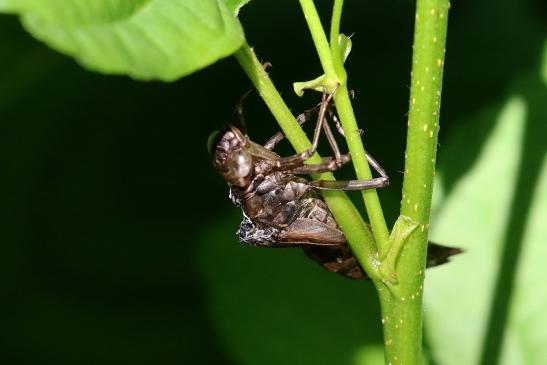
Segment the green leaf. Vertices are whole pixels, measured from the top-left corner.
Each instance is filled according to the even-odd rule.
[[[346,61],[351,51],[352,47],[352,42],[350,36],[346,36],[346,35],[342,33],[338,35],[339,50],[341,54],[341,56],[344,62]]]
[[[228,8],[233,14],[237,16],[241,8],[245,5],[251,1],[249,0],[224,0],[225,3]]]
[[[409,217],[402,215],[400,215],[395,223],[389,238],[389,250],[384,257],[381,257],[381,262],[379,268],[380,273],[382,277],[382,281],[387,284],[396,284],[398,281],[396,269],[396,264],[402,253],[405,245],[409,240],[412,234],[417,229],[418,224]]]
[[[18,2],[17,2],[13,0],[0,0],[0,11],[3,12],[11,12],[16,10]]]
[[[326,76],[323,74],[312,80],[300,82],[293,82],[293,89],[297,96],[302,97],[306,89],[323,92],[324,88],[325,78]],[[351,38],[342,33],[338,35],[339,50],[342,58],[344,62],[345,62],[351,51],[352,47],[352,43]]]
[[[440,164],[441,172],[436,184],[436,212],[433,216],[431,235],[432,241],[463,247],[466,251],[451,263],[428,272],[425,295],[426,328],[434,357],[441,365],[474,364],[492,364],[497,353],[492,345],[498,337],[504,336],[499,348],[500,364],[510,365],[542,365],[547,357],[547,287],[545,283],[545,269],[547,226],[547,166],[545,140],[547,133],[547,112],[545,105],[547,90],[538,73],[528,76],[513,86],[505,101],[488,109],[465,123],[460,123],[460,129],[440,150]],[[465,175],[451,182],[451,174],[458,168],[467,163]]]
[[[300,248],[288,249],[273,249],[252,247],[238,242],[235,233],[242,218],[240,210],[234,207],[230,215],[213,225],[196,244],[198,248],[198,267],[204,279],[203,287],[208,288],[209,309],[216,332],[236,364],[244,365],[300,365],[304,364],[327,365],[345,365],[364,364],[358,361],[366,346],[381,346],[381,331],[379,310],[374,288],[370,281],[354,281],[324,270],[316,263],[307,258]]]
[[[144,80],[157,79],[165,81],[171,81],[196,71],[209,65],[221,58],[230,55],[238,49],[244,40],[243,31],[238,21],[230,12],[240,7],[244,2],[230,1],[230,10],[222,0],[133,0],[121,1],[99,0],[19,0],[15,1],[0,0],[0,11],[16,11],[20,16],[24,27],[35,37],[57,50],[73,57],[84,66],[92,70],[110,74],[126,74],[134,78]]]

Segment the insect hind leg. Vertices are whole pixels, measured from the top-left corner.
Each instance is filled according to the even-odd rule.
[[[323,180],[311,181],[309,185],[322,190],[339,190],[348,191],[363,190],[383,188],[389,185],[389,178],[386,172],[374,158],[367,153],[366,156],[368,162],[381,177],[365,180],[351,180],[345,181],[339,180],[333,181]]]

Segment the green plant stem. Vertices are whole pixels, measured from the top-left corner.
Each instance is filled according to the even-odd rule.
[[[429,221],[435,164],[442,80],[449,4],[449,0],[418,0],[416,10],[410,98],[405,169],[403,187],[401,214],[417,226],[404,248],[405,254],[399,258],[396,268],[396,274],[399,279],[396,294],[388,289],[380,292],[386,350],[386,363],[412,365],[422,364],[422,298],[427,249]]]
[[[331,50],[313,0],[299,0],[315,46],[324,72],[326,76],[325,85],[328,91],[332,92],[339,82],[337,74],[334,65]]]
[[[338,114],[345,132],[346,140],[352,159],[357,178],[361,180],[368,180],[372,178],[372,174],[368,163],[363,145],[362,140],[353,110],[346,85],[341,85],[338,89],[334,97]],[[362,195],[380,256],[381,258],[388,247],[389,235],[389,231],[387,227],[378,195],[376,190],[362,190]]]
[[[251,47],[247,43],[234,55],[256,88],[277,121],[285,135],[297,152],[302,152],[310,147],[311,143],[286,105]],[[344,192],[326,191],[323,195],[336,220],[343,231],[353,252],[361,264],[372,278],[378,278],[376,249],[373,236],[358,211]],[[334,176],[330,173],[323,173],[312,176],[315,179],[334,180]],[[321,157],[316,153],[307,161],[311,163],[321,163]]]
[[[335,0],[334,2],[331,22],[330,35],[330,42],[331,52],[333,59],[334,68],[337,75],[342,84],[345,84],[347,80],[347,75],[346,71],[344,67],[344,61],[339,49],[338,39],[340,32],[340,28],[341,18],[344,0]]]
[[[351,154],[353,163],[358,179],[367,180],[373,177],[366,157],[358,127],[349,96],[346,81],[346,74],[338,47],[338,39],[343,0],[336,0],[334,4],[330,35],[331,43],[329,47],[327,39],[313,1],[309,0],[300,0],[303,12],[307,21],[312,38],[324,69],[325,75],[329,75],[329,72],[333,72],[337,83],[339,85],[334,96],[337,111],[344,129],[349,150]],[[376,190],[365,190],[362,194],[367,212],[369,217],[377,248],[381,256],[388,246],[389,233],[382,210]]]

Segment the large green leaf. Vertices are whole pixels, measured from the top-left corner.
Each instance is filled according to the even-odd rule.
[[[425,297],[426,327],[434,358],[441,364],[493,364],[499,355],[501,365],[544,365],[547,358],[547,287],[545,283],[545,269],[547,226],[547,169],[545,138],[547,134],[547,109],[545,105],[547,91],[538,74],[534,73],[513,86],[504,102],[493,106],[462,125],[450,141],[440,147],[441,171],[436,187],[450,187],[450,191],[436,190],[438,204],[433,215],[432,240],[463,247],[466,251],[451,264],[438,269],[438,275],[427,277]],[[456,164],[470,162],[466,175],[455,182],[447,181]],[[484,141],[476,137],[486,130]],[[478,151],[478,156],[471,156],[472,151]]]
[[[240,9],[249,2],[251,1],[249,0],[224,0],[225,3],[228,8],[233,14],[238,15]]]
[[[137,79],[155,79],[171,81],[207,66],[221,58],[229,55],[238,49],[244,40],[243,32],[238,20],[232,15],[244,2],[230,1],[229,7],[220,0],[53,0],[0,0],[0,10],[19,14],[25,27],[31,34],[51,47],[73,57],[84,66],[92,70],[112,74],[126,74]]]

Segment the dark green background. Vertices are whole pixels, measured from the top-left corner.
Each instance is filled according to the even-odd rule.
[[[198,253],[200,240],[206,232],[235,232],[237,209],[230,204],[225,184],[212,168],[205,146],[209,133],[231,120],[233,106],[239,95],[251,85],[232,57],[173,84],[137,82],[124,77],[110,77],[87,72],[71,60],[48,49],[25,33],[14,16],[1,16],[0,21],[0,154],[2,158],[1,238],[2,316],[0,323],[0,356],[5,364],[80,364],[149,363],[238,364],[216,327],[205,264],[198,265],[208,254]],[[455,121],[461,121],[503,95],[510,81],[539,64],[546,30],[547,7],[544,1],[453,1],[450,17],[439,153],[443,159],[443,141],[450,136]],[[379,194],[391,223],[396,216],[402,177],[414,5],[411,1],[372,2],[346,1],[342,31],[353,35],[354,49],[347,63],[356,114],[365,132],[365,146],[388,170],[393,185]],[[319,95],[310,94],[299,100],[292,92],[292,82],[315,78],[321,71],[297,1],[272,2],[255,0],[242,10],[240,17],[249,40],[262,60],[272,62],[271,76],[296,114],[316,102]],[[242,257],[227,255],[222,259],[250,276],[264,274],[262,267],[279,268],[278,277],[309,292],[310,301],[321,297],[321,285],[307,286],[305,278],[312,264],[299,253],[261,252],[249,265],[250,249],[240,247],[232,234],[218,238],[233,246]],[[334,338],[370,327],[365,339],[380,342],[378,322],[335,323],[337,308],[316,319],[318,331]],[[255,94],[246,103],[248,130],[255,141],[262,142],[277,130],[276,123]],[[373,314],[379,311],[369,282],[364,296],[361,283],[350,282],[317,270],[316,274],[345,288],[338,302],[353,301]],[[456,181],[473,159],[472,148],[466,161],[459,160],[448,173],[448,183]],[[238,290],[240,305],[251,309],[261,292]],[[294,347],[313,346],[313,335],[304,333]],[[319,6],[325,20],[330,13],[330,1]],[[309,363],[333,363],[331,358],[319,356]],[[278,296],[287,295],[279,285]]]

